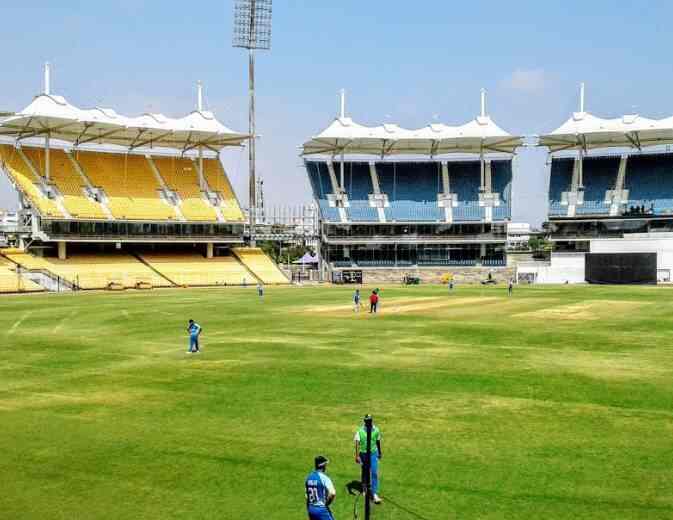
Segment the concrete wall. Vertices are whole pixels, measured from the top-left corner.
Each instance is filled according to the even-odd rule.
[[[534,276],[536,283],[585,283],[585,253],[552,253],[550,262],[546,263],[538,262],[527,264],[519,264],[517,267],[517,272],[519,276],[525,273],[530,273]]]
[[[453,274],[454,282],[458,284],[462,283],[475,284],[487,279],[489,272],[492,273],[492,277],[500,283],[506,283],[510,278],[514,277],[515,269],[508,267],[446,267],[442,268],[410,268],[406,269],[386,268],[365,268],[361,269],[363,273],[363,284],[390,283],[401,283],[406,274],[417,276],[421,279],[421,283],[425,283],[440,284],[443,276],[448,273]]]

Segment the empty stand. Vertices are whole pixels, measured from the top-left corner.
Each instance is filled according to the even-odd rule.
[[[344,180],[345,188],[349,203],[348,214],[350,220],[356,222],[378,222],[378,213],[376,208],[370,206],[369,199],[369,195],[374,193],[371,177],[369,164],[362,162],[350,162],[345,164]]]
[[[76,157],[93,186],[103,189],[107,198],[107,205],[115,218],[127,220],[176,220],[176,213],[169,204],[161,199],[159,192],[161,187],[155,177],[147,161],[143,156],[135,155],[125,155],[90,152],[77,152]]]
[[[492,160],[491,165],[492,191],[500,195],[500,205],[493,208],[493,221],[511,219],[511,197],[512,175],[512,160]]]
[[[464,162],[451,162],[447,165],[449,174],[451,191],[456,194],[457,198],[456,204],[453,208],[453,222],[460,222],[481,221],[485,216],[484,208],[479,206],[480,163],[476,161]]]
[[[208,259],[198,253],[147,253],[140,255],[141,259],[154,269],[178,285],[193,286],[240,285],[244,283],[253,284],[257,282],[243,265],[232,256],[219,256]]]
[[[107,216],[101,204],[88,198],[85,191],[86,184],[81,177],[64,151],[59,149],[51,149],[50,154],[50,180],[57,188],[63,198],[63,204],[72,217],[78,219],[92,219],[105,220]],[[40,172],[45,172],[46,154],[44,149],[32,148],[26,148],[22,150]]]
[[[629,189],[629,198],[626,206],[645,206],[646,212],[652,209],[655,215],[669,214],[673,213],[673,154],[650,154],[646,155],[633,155],[628,158],[625,177],[625,189]]]
[[[33,292],[43,291],[44,289],[39,285],[17,272],[17,265],[5,259],[0,257],[0,293]]]
[[[620,157],[586,157],[583,162],[583,181],[584,185],[583,204],[577,205],[576,210],[576,215],[597,214],[608,214],[610,209],[610,204],[605,202],[607,191],[612,189],[616,186],[617,174],[619,169]]]
[[[44,179],[37,177],[23,159],[19,151],[12,146],[8,145],[0,145],[0,156],[7,172],[19,189],[44,218],[61,218],[65,216],[54,200],[47,197],[41,188],[44,184]]]
[[[233,252],[244,265],[258,278],[265,284],[281,284],[288,283],[288,279],[271,259],[259,248],[234,248]]]
[[[562,205],[562,193],[570,191],[572,182],[574,163],[574,158],[553,158],[551,163],[549,189],[549,216],[566,216],[568,210],[567,205]]]
[[[217,215],[213,207],[205,200],[200,188],[196,166],[191,160],[173,157],[154,157],[153,161],[169,189],[177,193],[180,198],[180,209],[185,218],[189,221],[200,221],[217,222]]]
[[[331,183],[327,164],[323,162],[306,161],[306,166],[309,178],[314,195],[318,202],[323,219],[329,222],[342,222],[337,208],[330,206],[327,195],[332,193]]]
[[[141,284],[150,285],[154,287],[171,286],[170,282],[158,275],[132,255],[120,253],[76,254],[65,260],[49,257],[40,257],[24,252],[4,253],[7,258],[29,270],[43,270],[67,280],[70,284],[78,286],[83,289],[105,289],[113,285],[120,284],[126,288],[132,288]]]
[[[204,171],[204,176],[210,189],[219,195],[221,203],[220,208],[223,218],[227,221],[232,221],[239,222],[244,220],[244,216],[242,212],[234,192],[219,159],[203,159]]]
[[[439,221],[443,219],[443,213],[440,209],[437,202],[437,194],[442,191],[441,169],[439,163],[413,163],[401,162],[399,163],[377,163],[376,167],[382,192],[387,194],[390,206],[385,209],[387,219],[398,221]]]

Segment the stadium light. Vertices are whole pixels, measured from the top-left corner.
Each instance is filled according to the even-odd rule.
[[[272,8],[272,0],[235,0],[234,7],[233,47],[248,49],[249,55],[249,132],[250,136],[249,147],[249,205],[250,237],[251,245],[255,245],[254,233],[256,222],[256,201],[255,142],[256,138],[255,131],[255,50],[269,50],[271,46]]]

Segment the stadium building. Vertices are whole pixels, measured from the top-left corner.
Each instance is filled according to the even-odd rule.
[[[515,167],[514,153],[523,140],[502,130],[485,113],[485,100],[482,92],[482,114],[463,126],[432,124],[418,130],[408,130],[392,124],[371,127],[360,125],[345,115],[343,99],[340,115],[323,131],[303,144],[303,157],[315,200],[320,209],[321,263],[324,275],[332,280],[399,281],[408,273],[427,281],[437,281],[450,272],[458,280],[482,280],[491,277],[505,279],[512,275],[506,256],[507,224],[511,219],[512,180]]]
[[[629,114],[616,119],[603,119],[584,111],[583,101],[579,110],[559,128],[540,138],[539,145],[549,148],[547,168],[549,208],[546,226],[555,248],[547,265],[518,266],[519,278],[551,283],[652,283],[670,281],[673,267],[673,155],[666,146],[673,143],[673,118],[655,120]]]
[[[20,196],[16,247],[2,249],[0,259],[0,291],[227,285],[289,282],[282,272],[260,249],[245,247],[245,217],[218,155],[224,147],[241,146],[250,136],[230,130],[202,107],[200,85],[198,109],[183,118],[173,119],[157,113],[128,118],[106,108],[78,109],[60,96],[50,95],[47,75],[45,91],[23,110],[0,120],[0,166]]]

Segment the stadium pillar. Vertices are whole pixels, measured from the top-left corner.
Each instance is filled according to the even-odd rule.
[[[61,260],[66,260],[67,258],[66,242],[65,241],[62,241],[58,242],[58,259]]]
[[[213,243],[207,243],[207,246],[206,257],[209,259],[213,258],[214,254],[214,247]]]
[[[250,136],[249,151],[249,208],[250,230],[250,245],[254,247],[256,245],[255,238],[256,214],[256,193],[255,142],[256,138],[255,133],[255,75],[254,71],[255,65],[255,60],[254,49],[249,49],[249,132]]]

